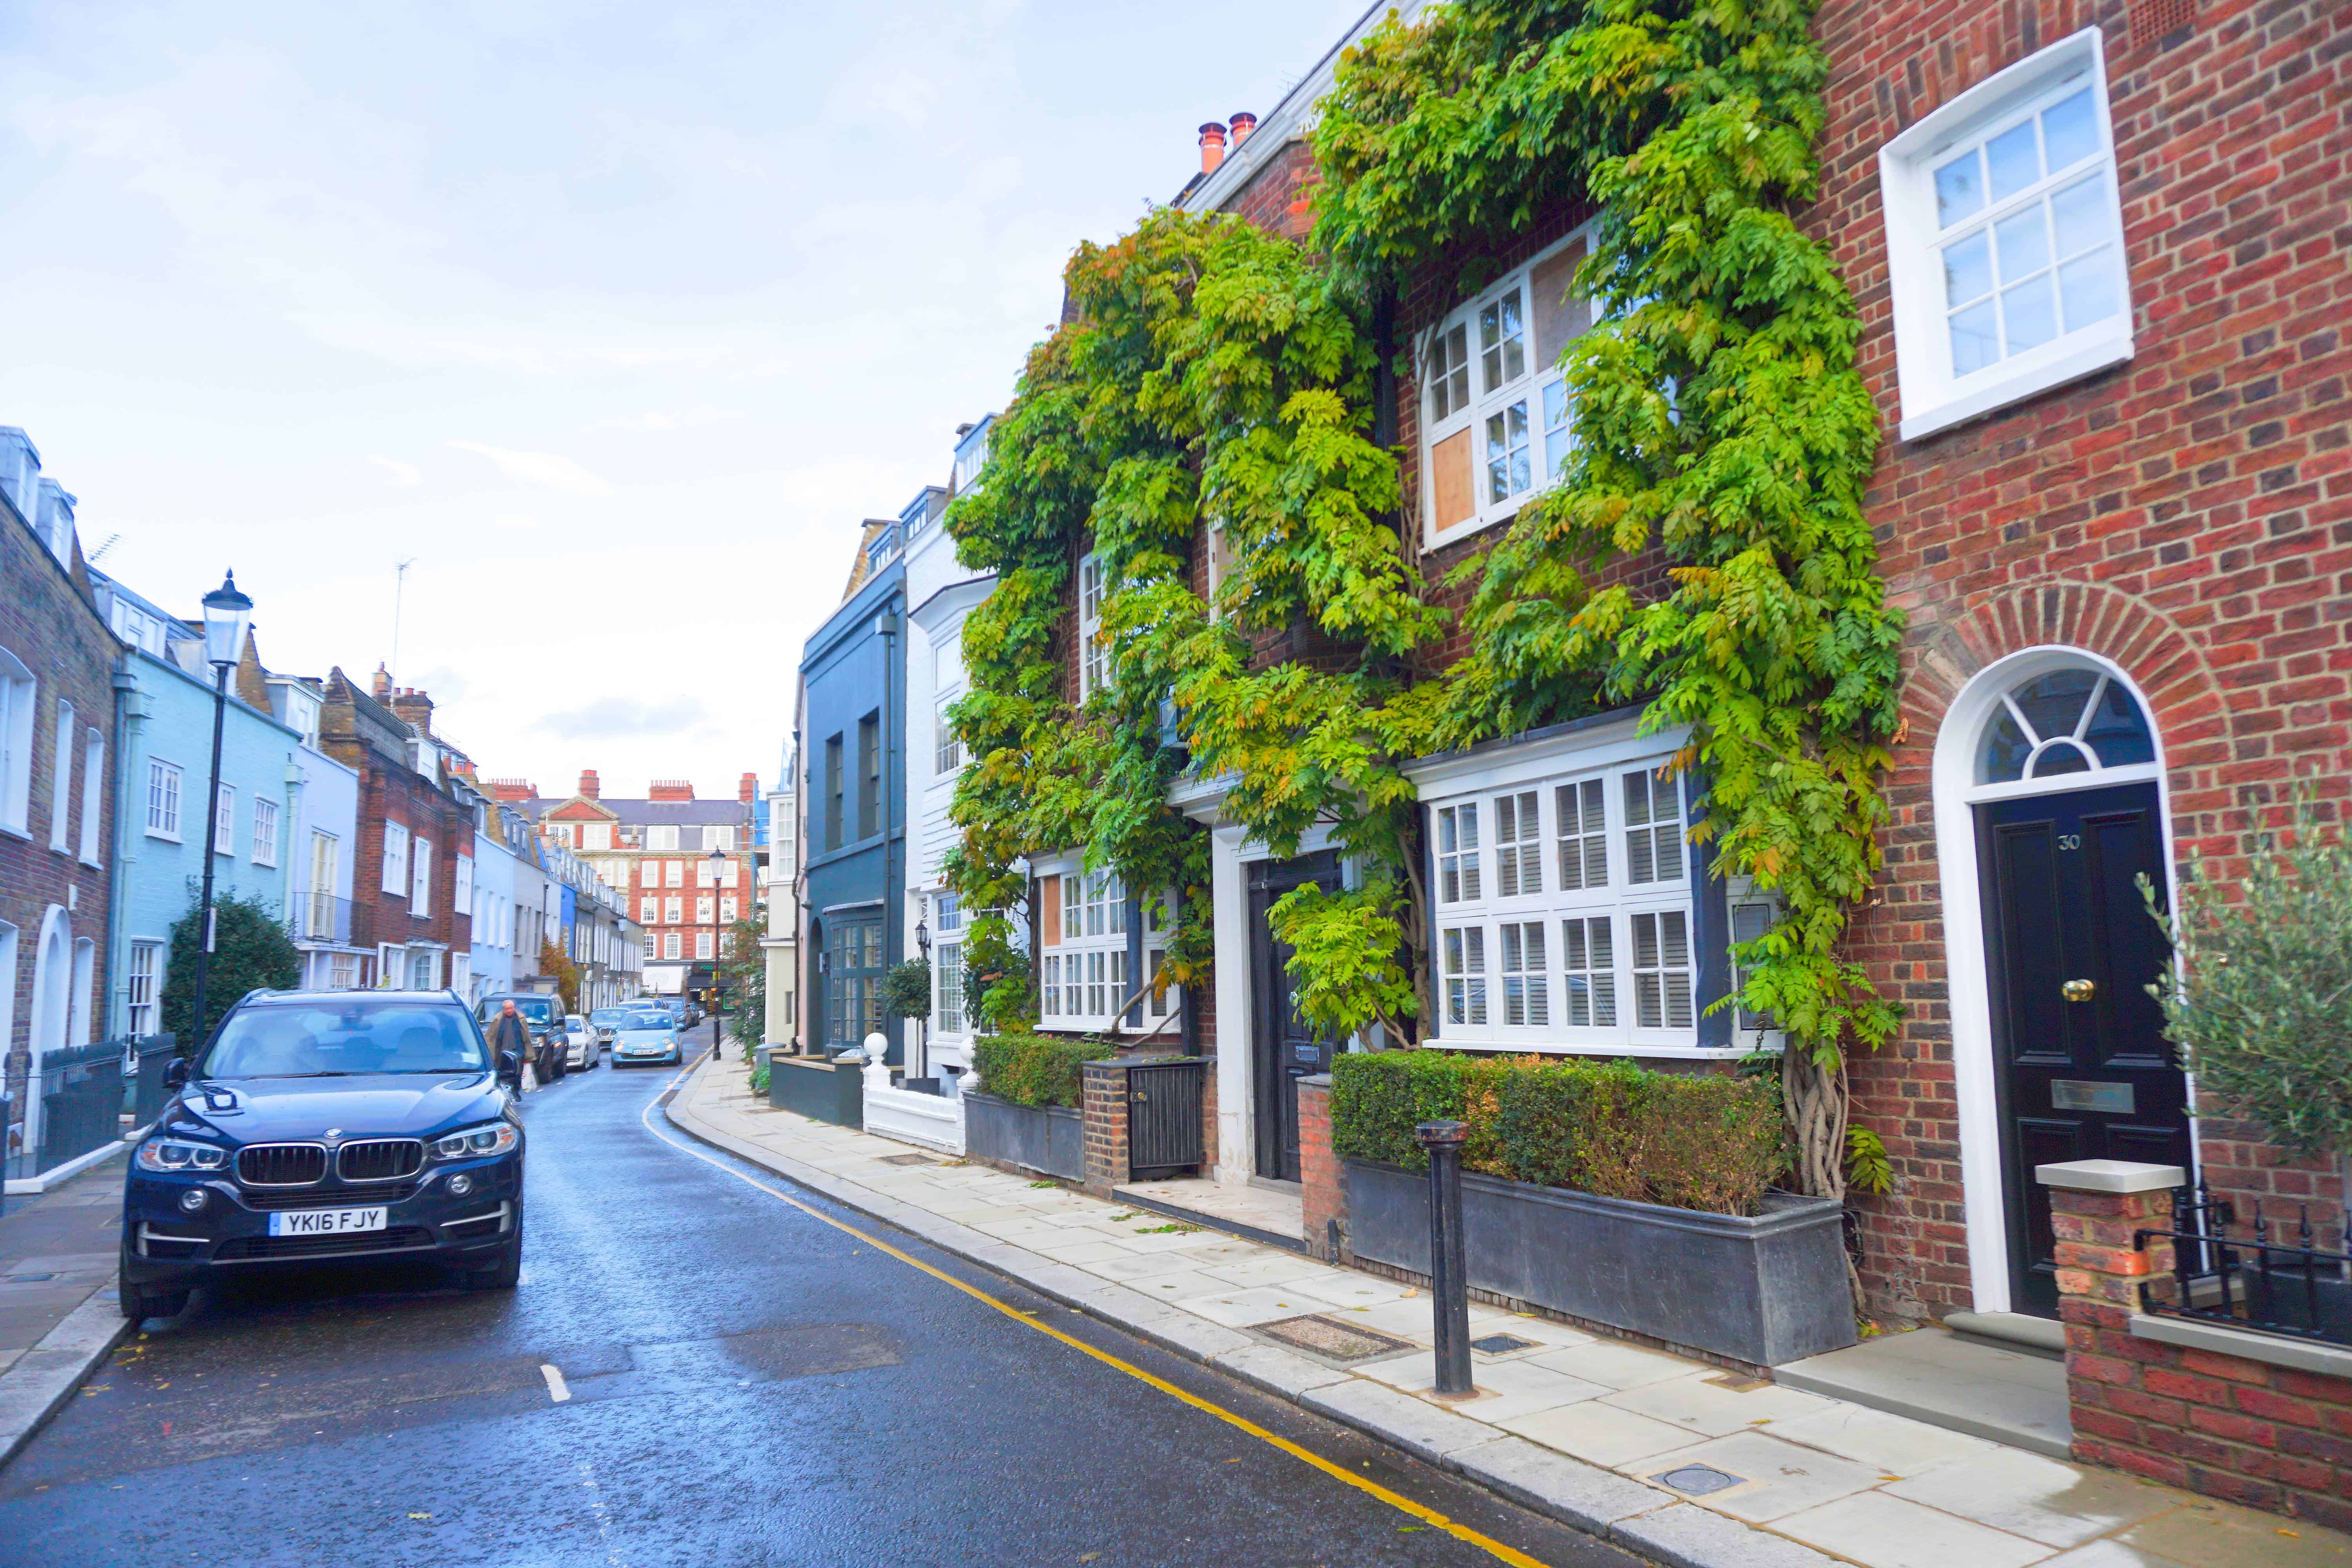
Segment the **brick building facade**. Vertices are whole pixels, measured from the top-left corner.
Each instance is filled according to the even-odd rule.
[[[113,677],[122,649],[99,613],[73,525],[72,498],[39,476],[37,456],[20,430],[0,427],[0,1079],[8,1095],[0,1120],[0,1164],[10,1177],[36,1175],[41,1096],[28,1092],[28,1078],[47,1053],[93,1040],[105,1016],[110,882],[117,819],[112,762],[117,710]]]
[[[363,691],[338,666],[324,681],[320,748],[360,773],[352,927],[352,942],[374,955],[364,962],[361,984],[386,989],[469,989],[472,858],[476,816],[440,775],[441,752],[429,739],[433,707],[428,696],[413,689],[395,689],[382,669]]]
[[[1864,1275],[1876,1310],[1895,1318],[2054,1313],[2046,1200],[2031,1182],[2036,1163],[2101,1155],[2192,1165],[2222,1194],[2310,1204],[2332,1224],[2340,1194],[2334,1173],[2285,1161],[2252,1127],[2185,1113],[2192,1100],[2141,988],[2163,958],[2131,879],[2172,885],[2195,850],[2222,875],[2286,816],[2289,784],[2310,779],[2332,813],[2347,776],[2348,494],[2344,335],[2352,11],[2317,2],[2033,0],[2005,5],[1836,3],[1814,25],[1831,63],[1819,198],[1800,222],[1833,257],[1861,314],[1860,363],[1884,436],[1867,505],[1891,598],[1909,618],[1880,887],[1854,923],[1848,950],[1906,1012],[1897,1039],[1853,1064],[1855,1121],[1885,1140],[1896,1178],[1886,1196],[1859,1199]],[[1448,834],[1489,880],[1432,923],[1481,938],[1475,1005],[1449,1019],[1446,962],[1434,941],[1435,1045],[1629,1057],[1684,1070],[1722,1070],[1755,1042],[1756,1022],[1705,1010],[1730,984],[1726,948],[1772,918],[1769,895],[1722,882],[1659,832],[1696,803],[1655,773],[1674,742],[1608,715],[1416,765],[1438,887]],[[1547,373],[1591,313],[1568,289],[1591,213],[1564,208],[1443,258],[1399,300],[1393,331],[1411,364],[1394,396],[1396,444],[1407,458],[1406,528],[1431,583],[1487,542],[1544,480],[1547,440],[1567,428]],[[1253,891],[1265,869],[1203,795],[1181,803],[1217,834],[1217,964],[1193,1037],[1213,1051],[1224,1024],[1217,1126],[1228,1176],[1286,1176],[1262,1124],[1287,1110]],[[1181,200],[1304,238],[1312,219],[1307,116],[1330,80],[1328,59],[1229,153],[1216,144]],[[1608,895],[1506,896],[1494,882],[1503,849],[1580,842],[1606,858]],[[1081,695],[1081,605],[1072,603],[1066,680]],[[1558,1011],[1509,1017],[1538,975]],[[1317,658],[1293,637],[1269,639],[1265,657]],[[1656,562],[1616,566],[1640,587]],[[1194,549],[1202,590],[1213,542]]]
[[[599,773],[583,769],[572,797],[541,798],[535,787],[521,780],[490,781],[490,793],[532,817],[544,836],[581,858],[614,890],[644,932],[647,987],[667,994],[708,985],[727,930],[752,915],[758,904],[759,876],[754,828],[760,805],[757,775],[741,773],[736,799],[698,799],[689,780],[652,781],[643,799],[604,798]]]

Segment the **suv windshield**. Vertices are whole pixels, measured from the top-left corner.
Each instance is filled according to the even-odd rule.
[[[227,1020],[202,1059],[197,1076],[218,1078],[277,1078],[392,1073],[441,1073],[485,1070],[488,1053],[466,1013],[446,1004],[397,1004],[357,1000],[342,1004],[265,1005],[242,1009]]]

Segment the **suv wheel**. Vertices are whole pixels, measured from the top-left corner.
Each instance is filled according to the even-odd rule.
[[[514,1233],[489,1267],[470,1271],[466,1281],[471,1289],[513,1289],[519,1285],[522,1258],[522,1226],[519,1212]]]
[[[150,1289],[134,1284],[130,1279],[126,1262],[118,1259],[118,1297],[122,1316],[135,1326],[149,1318],[167,1318],[176,1316],[186,1308],[190,1293],[186,1288],[172,1289]]]

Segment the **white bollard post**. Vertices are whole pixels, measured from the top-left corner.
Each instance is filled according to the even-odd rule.
[[[868,1090],[887,1089],[891,1087],[889,1068],[887,1063],[888,1041],[886,1036],[877,1031],[867,1034],[863,1042],[863,1049],[866,1058],[864,1072],[864,1087]]]

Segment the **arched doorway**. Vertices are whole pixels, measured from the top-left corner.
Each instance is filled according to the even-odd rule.
[[[2169,954],[2140,889],[2169,904],[2171,859],[2159,747],[2145,700],[2120,668],[2081,649],[2035,648],[1988,666],[1956,699],[1939,732],[1936,761],[1936,805],[1970,1259],[1977,1309],[2056,1315],[2048,1195],[2033,1176],[2039,1164],[2099,1157],[2192,1166],[2189,1086],[2161,1033],[2161,1012],[2145,988],[2163,975]]]
[[[23,1100],[24,1148],[29,1154],[38,1151],[44,1100],[38,1079],[47,1055],[67,1046],[73,1010],[73,942],[70,921],[62,906],[51,905],[47,910],[35,952],[28,1035],[30,1076]]]

